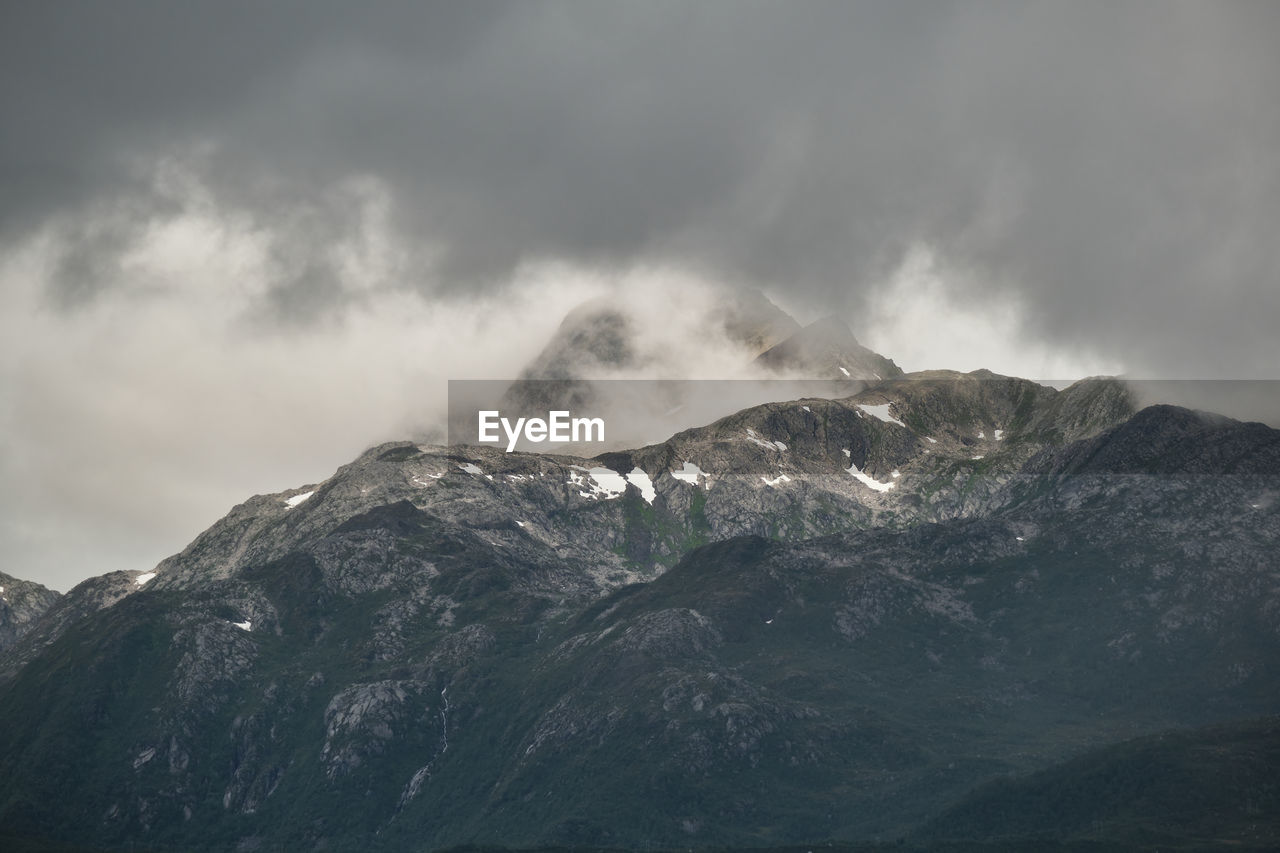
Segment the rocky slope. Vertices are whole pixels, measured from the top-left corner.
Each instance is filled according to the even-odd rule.
[[[1268,717],[1203,728],[1166,732],[1091,751],[1075,759],[1028,776],[1001,780],[983,786],[928,825],[923,834],[955,838],[987,837],[995,832],[1045,836],[1047,832],[1086,843],[1103,836],[1134,849],[1187,846],[1187,842],[1210,848],[1217,840],[1232,839],[1241,849],[1272,849],[1280,835],[1280,787],[1275,784],[1275,768],[1280,765],[1280,718]],[[1187,809],[1187,802],[1197,802],[1198,808]]]
[[[30,630],[47,611],[56,604],[60,597],[58,593],[36,583],[19,579],[0,571],[0,654],[13,645]]]
[[[138,591],[155,576],[155,572],[119,571],[87,579],[64,595],[53,593],[36,584],[30,585],[41,589],[44,605],[38,617],[29,619],[12,642],[0,648],[0,680],[8,678],[67,630],[74,627],[83,619],[99,610],[110,607],[129,595]]]
[[[324,482],[247,500],[154,572],[96,579],[70,592],[6,652],[0,711],[0,837],[181,849],[428,849],[463,843],[700,846],[1017,834],[1026,826],[979,821],[992,781],[1043,771],[1131,737],[1280,713],[1279,431],[1168,406],[1135,411],[1123,385],[1090,379],[1062,391],[994,374],[933,372],[890,380],[843,399],[802,399],[753,407],[655,445],[591,459],[397,443],[374,448]]]

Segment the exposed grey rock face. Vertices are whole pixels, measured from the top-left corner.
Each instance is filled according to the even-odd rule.
[[[1058,436],[1042,436],[1034,419],[1066,393],[1018,380],[938,373],[887,383],[844,400],[804,400],[759,406],[675,436],[662,444],[594,459],[504,452],[493,448],[448,449],[400,443],[373,448],[324,483],[247,501],[158,568],[157,589],[171,589],[216,578],[231,578],[246,567],[277,560],[303,546],[316,560],[326,587],[352,593],[376,590],[418,574],[428,577],[435,571],[431,551],[406,551],[395,532],[356,521],[361,514],[402,503],[407,517],[421,511],[456,548],[496,549],[516,559],[557,567],[560,582],[597,591],[653,576],[676,559],[693,536],[707,540],[747,534],[811,535],[864,526],[954,517],[1004,500],[1002,487],[1028,458]],[[668,522],[643,530],[628,521],[642,497],[638,485],[621,481],[638,469],[656,493],[643,510]],[[881,485],[879,490],[851,473],[852,467]],[[591,470],[604,468],[614,476],[602,479]],[[1113,422],[1093,421],[1095,432]]]
[[[330,779],[350,773],[361,765],[365,759],[381,753],[393,743],[400,727],[431,725],[436,722],[432,709],[423,701],[428,692],[426,684],[414,681],[387,681],[365,684],[356,684],[334,696],[324,713],[326,730],[321,760]]]
[[[1062,440],[1100,431],[1130,414],[1120,402],[1081,415],[1065,404],[1082,393],[1075,387],[1062,391],[989,374],[932,372],[885,383],[843,400],[801,400],[755,407],[646,448],[591,459],[469,448],[459,451],[397,442],[373,448],[323,483],[251,499],[236,507],[180,554],[161,562],[147,588],[170,590],[237,578],[245,571],[302,551],[309,555],[324,589],[343,595],[370,593],[404,583],[426,585],[437,573],[441,549],[500,554],[504,559],[544,566],[542,574],[521,584],[542,584],[547,593],[597,594],[614,586],[654,577],[693,544],[738,535],[813,535],[887,524],[895,527],[988,511],[1011,498],[1011,485],[1028,459]],[[89,581],[67,594],[42,634],[45,643],[70,622],[138,590],[141,573],[118,573]],[[263,628],[273,623],[267,607],[241,602],[237,611]],[[402,533],[422,525],[430,529],[430,542],[422,547],[406,547]],[[644,501],[636,479],[621,481],[635,472],[652,483],[654,500]],[[1120,385],[1090,380],[1087,388],[1105,387],[1108,398],[1124,398]],[[389,620],[425,604],[408,602],[386,612]],[[1057,422],[1066,410],[1074,420],[1069,427]],[[870,486],[850,469],[877,483]],[[616,477],[591,473],[603,468]]]
[[[64,631],[92,613],[111,606],[123,598],[139,590],[154,574],[150,572],[121,571],[87,579],[61,596],[34,583],[14,580],[15,590],[20,583],[36,589],[36,599],[44,607],[27,610],[28,614],[36,617],[23,623],[24,627],[8,644],[0,644],[0,680],[9,676],[48,645],[61,636]],[[7,591],[10,586],[6,580],[4,585]]]
[[[33,628],[36,623],[60,598],[60,594],[34,582],[21,580],[0,571],[0,653],[9,648]]]
[[[1105,433],[1061,449],[1046,449],[1028,467],[1029,473],[1052,472],[1056,474],[1190,474],[1215,476],[1234,475],[1271,475],[1280,471],[1280,442],[1277,431],[1258,423],[1242,424],[1224,416],[1159,405],[1146,408],[1121,425]]]

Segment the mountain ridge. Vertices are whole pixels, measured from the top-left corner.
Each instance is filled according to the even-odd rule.
[[[1274,714],[1280,709],[1280,569],[1275,565],[1278,432],[1170,407],[1136,409],[1122,382],[1091,378],[1061,391],[1010,377],[937,371],[900,377],[837,399],[804,399],[757,405],[646,447],[589,458],[395,442],[373,447],[322,482],[246,500],[155,570],[94,578],[64,596],[0,658],[0,835],[121,846],[427,849],[458,844],[664,846],[768,845],[823,837],[867,842],[933,832],[994,780],[1038,772],[1135,736]],[[998,827],[963,831],[971,841],[997,843]]]
[[[35,627],[43,615],[59,601],[62,595],[35,582],[24,580],[0,571],[0,652],[13,645]]]

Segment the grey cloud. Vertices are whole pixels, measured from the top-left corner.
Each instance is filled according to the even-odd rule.
[[[500,282],[522,261],[549,257],[596,264],[671,262],[696,266],[715,278],[782,290],[798,302],[853,317],[912,241],[927,240],[946,260],[976,270],[963,297],[981,302],[1011,288],[1027,307],[1028,331],[1067,347],[1095,347],[1139,371],[1192,375],[1267,375],[1280,354],[1272,329],[1280,314],[1280,255],[1271,234],[1280,216],[1279,6],[1267,3],[734,4],[407,4],[369,9],[351,4],[127,4],[11,8],[0,55],[6,122],[0,156],[6,186],[0,226],[16,233],[76,201],[109,196],[131,186],[129,164],[196,139],[215,142],[208,178],[219,196],[270,221],[316,187],[357,174],[374,174],[393,188],[398,227],[408,242],[431,242],[441,253],[404,278],[427,291]],[[314,264],[304,264],[267,306],[287,316],[297,304],[316,314],[343,296]],[[315,250],[307,233],[298,233],[296,254]]]

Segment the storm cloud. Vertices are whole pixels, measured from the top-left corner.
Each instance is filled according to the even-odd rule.
[[[245,381],[273,400],[256,427],[279,438],[294,403],[345,395],[385,412],[372,423],[333,403],[306,403],[331,420],[322,449],[308,445],[257,481],[204,488],[182,514],[187,537],[248,488],[281,488],[306,472],[414,424],[423,411],[412,389],[451,376],[514,375],[540,342],[513,343],[512,328],[545,335],[575,300],[615,287],[647,288],[646,271],[726,287],[760,287],[804,322],[832,312],[905,368],[986,366],[1023,373],[1107,369],[1148,377],[1275,378],[1280,358],[1280,109],[1280,6],[1271,2],[839,3],[552,3],[124,2],[7,4],[0,27],[0,242],[5,320],[4,506],[26,505],[36,482],[49,490],[42,506],[65,505],[74,487],[42,437],[59,417],[105,434],[137,435],[141,418],[118,395],[163,393],[178,406],[243,408]],[[232,439],[225,456],[247,453],[254,435],[242,415],[208,416]],[[101,438],[123,469],[144,469],[157,451],[138,439],[128,452]],[[49,517],[34,512],[6,541],[38,541]],[[18,575],[35,546],[4,551]],[[125,567],[134,553],[93,568]],[[133,528],[100,522],[124,539]]]
[[[320,188],[367,174],[393,188],[396,222],[407,242],[430,246],[407,285],[427,291],[500,284],[522,261],[551,258],[624,265],[656,259],[694,266],[721,280],[784,289],[825,310],[856,312],[914,243],[926,243],[950,264],[979,271],[965,278],[974,298],[1002,288],[1017,291],[1038,334],[1117,353],[1139,370],[1205,374],[1255,373],[1278,359],[1268,327],[1277,309],[1280,120],[1273,97],[1280,80],[1280,10],[1270,3],[628,4],[405,4],[371,11],[343,3],[123,4],[10,6],[4,31],[4,197],[0,218],[10,239],[69,206],[115,196],[154,201],[143,181],[150,162],[175,152],[203,149],[208,181],[220,197],[274,221]],[[311,278],[305,302],[338,300],[341,291],[304,263],[286,288]],[[87,266],[71,264],[61,298],[89,293]],[[343,226],[317,222],[303,246]]]

